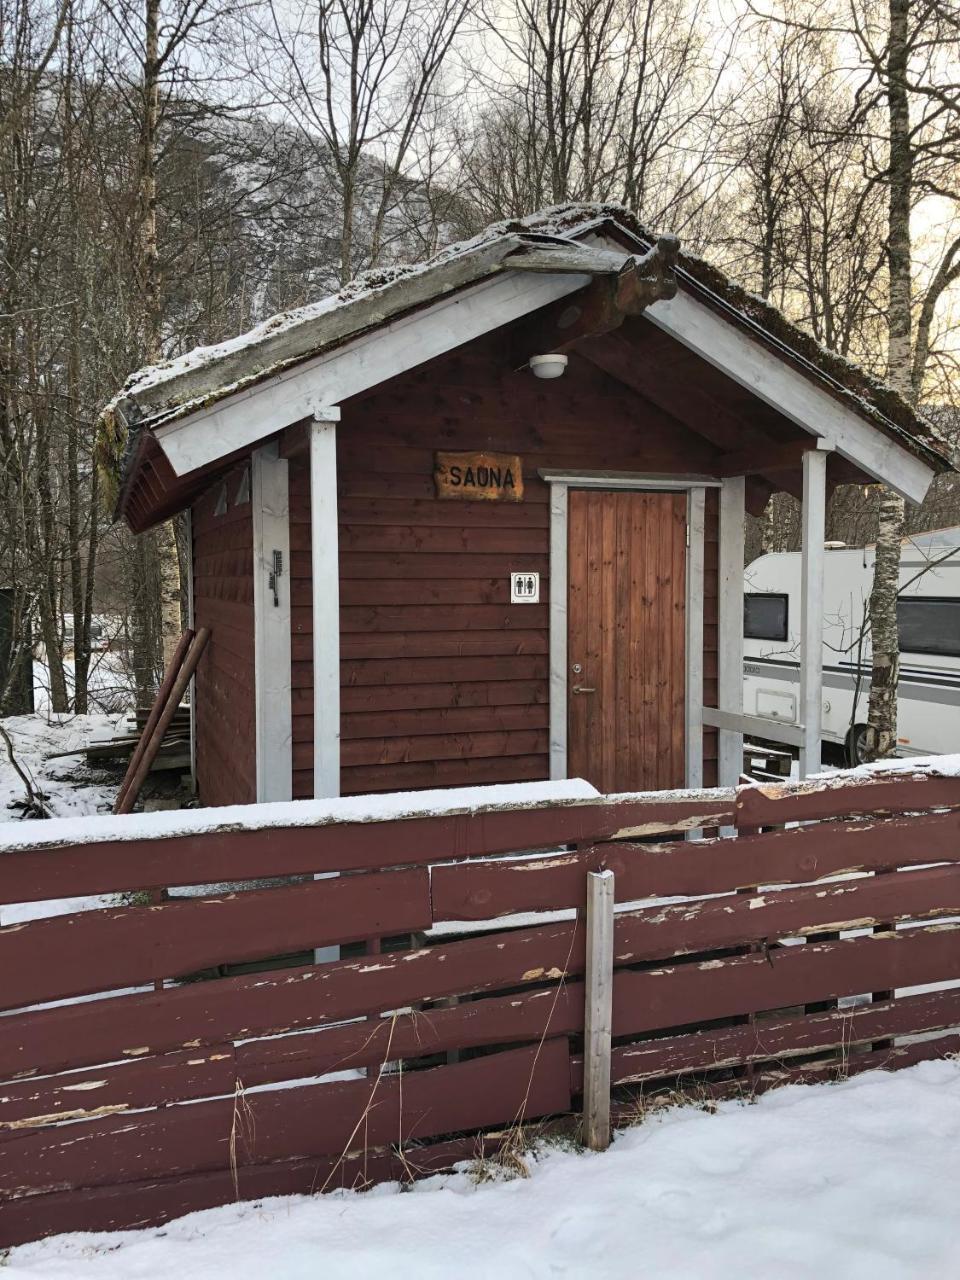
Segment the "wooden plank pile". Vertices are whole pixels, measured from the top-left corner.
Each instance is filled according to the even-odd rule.
[[[139,742],[149,714],[149,708],[137,708],[135,712],[130,712],[111,737],[92,738],[86,747],[84,754],[89,764],[128,760]],[[184,770],[190,767],[190,706],[185,704],[177,708],[165,735],[151,771]]]

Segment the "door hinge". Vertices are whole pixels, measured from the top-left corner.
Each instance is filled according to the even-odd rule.
[[[686,546],[689,548],[691,544],[691,534],[690,525],[688,522],[686,525]]]

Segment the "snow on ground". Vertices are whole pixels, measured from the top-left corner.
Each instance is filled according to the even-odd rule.
[[[6,717],[0,722],[10,737],[18,764],[30,778],[32,786],[45,797],[46,806],[59,825],[74,825],[78,817],[110,813],[120,779],[103,780],[109,775],[86,766],[83,750],[92,735],[111,729],[115,716],[38,714]],[[10,804],[24,799],[24,785],[8,759],[5,742],[0,741],[0,830],[15,830],[23,843],[50,827],[51,821],[22,820],[20,810]],[[0,926],[115,904],[116,896],[96,896],[0,906]]]
[[[557,1276],[622,1280],[808,1280],[840,1276],[847,1280],[953,1280],[960,1272],[960,1234],[955,1198],[960,1172],[960,1064],[946,1059],[896,1073],[871,1072],[839,1085],[792,1086],[763,1096],[755,1106],[725,1102],[714,1115],[692,1108],[674,1108],[618,1135],[611,1150],[601,1156],[546,1147],[531,1165],[531,1178],[479,1183],[464,1172],[433,1177],[402,1195],[394,1183],[368,1193],[279,1198],[196,1213],[159,1229],[109,1234],[63,1236],[15,1249],[1,1265],[6,1280],[158,1280],[176,1274],[192,1280],[449,1280],[546,1280]]]
[[[119,782],[103,782],[101,771],[87,772],[83,751],[92,734],[110,729],[119,717],[100,714],[82,715],[38,714],[6,717],[1,722],[11,739],[17,761],[31,779],[33,786],[47,796],[47,806],[54,818],[71,819],[110,811]],[[30,822],[28,831],[18,820],[19,810],[9,808],[10,802],[24,798],[24,787],[8,759],[5,745],[0,740],[0,830],[5,819],[15,824],[25,839],[39,835],[50,824]],[[73,751],[77,754],[65,756],[61,753]]]
[[[133,692],[127,658],[122,651],[106,650],[97,650],[91,656],[88,678],[88,697],[94,710],[109,713],[119,713],[133,704]],[[42,654],[33,662],[34,690],[34,706],[36,711],[45,712],[49,710],[51,702],[49,669]],[[64,660],[64,672],[68,693],[72,697],[74,686],[74,660],[68,655]]]

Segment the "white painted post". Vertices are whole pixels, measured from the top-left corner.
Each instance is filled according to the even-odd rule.
[[[339,419],[339,408],[333,407],[315,414],[310,430],[309,458],[310,464],[314,714],[314,798],[328,798],[340,795],[340,659],[339,566],[336,457],[336,423]]]
[[[316,410],[310,427],[309,450],[311,506],[311,555],[314,704],[314,798],[332,798],[340,795],[340,648],[339,557],[336,449],[336,425],[340,417],[339,407]],[[333,946],[314,949],[315,963],[331,962],[340,958],[340,947]]]
[[[568,489],[566,484],[553,482],[550,486],[550,548],[549,671],[550,677],[549,700],[549,766],[551,779],[567,779],[568,695],[567,691],[568,641]]]
[[[688,499],[688,530],[686,618],[685,751],[686,787],[699,788],[703,782],[703,745],[702,722],[703,696],[703,611],[705,491],[703,487],[690,488]]]
[[[803,483],[801,566],[800,705],[800,714],[803,727],[803,745],[800,751],[800,777],[805,778],[819,771],[821,764],[822,706],[823,601],[824,547],[826,524],[826,460],[832,446],[819,440],[816,448],[803,452]]]
[[[280,456],[276,442],[254,451],[251,461],[250,490],[254,564],[255,713],[256,774],[257,802],[291,800],[292,796],[291,634],[288,461]]]
[[[192,520],[192,508],[188,508],[183,514],[188,552],[187,557],[187,614],[186,625],[188,629],[195,630],[194,567],[194,554]],[[194,674],[189,683],[189,734],[190,756],[190,788],[193,795],[197,794],[196,725],[196,679]]]
[[[725,479],[720,490],[718,616],[718,710],[739,713],[743,710],[743,599],[744,565],[745,478],[740,476]],[[722,729],[718,733],[718,782],[723,788],[737,785],[743,769],[743,733]]]
[[[585,1004],[584,1055],[583,1134],[585,1146],[594,1151],[606,1150],[610,1142],[610,1105],[615,879],[611,870],[587,873]]]

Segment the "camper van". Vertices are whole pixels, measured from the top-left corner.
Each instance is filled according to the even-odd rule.
[[[898,605],[901,663],[898,709],[898,754],[903,756],[960,752],[960,526],[911,536],[903,541]],[[876,548],[849,548],[840,543],[826,543],[824,581],[823,739],[843,747],[846,764],[857,764],[864,758],[871,663],[868,611]],[[744,625],[744,712],[789,724],[798,722],[800,673],[798,660],[801,622],[801,556],[799,552],[763,554],[745,570]]]

